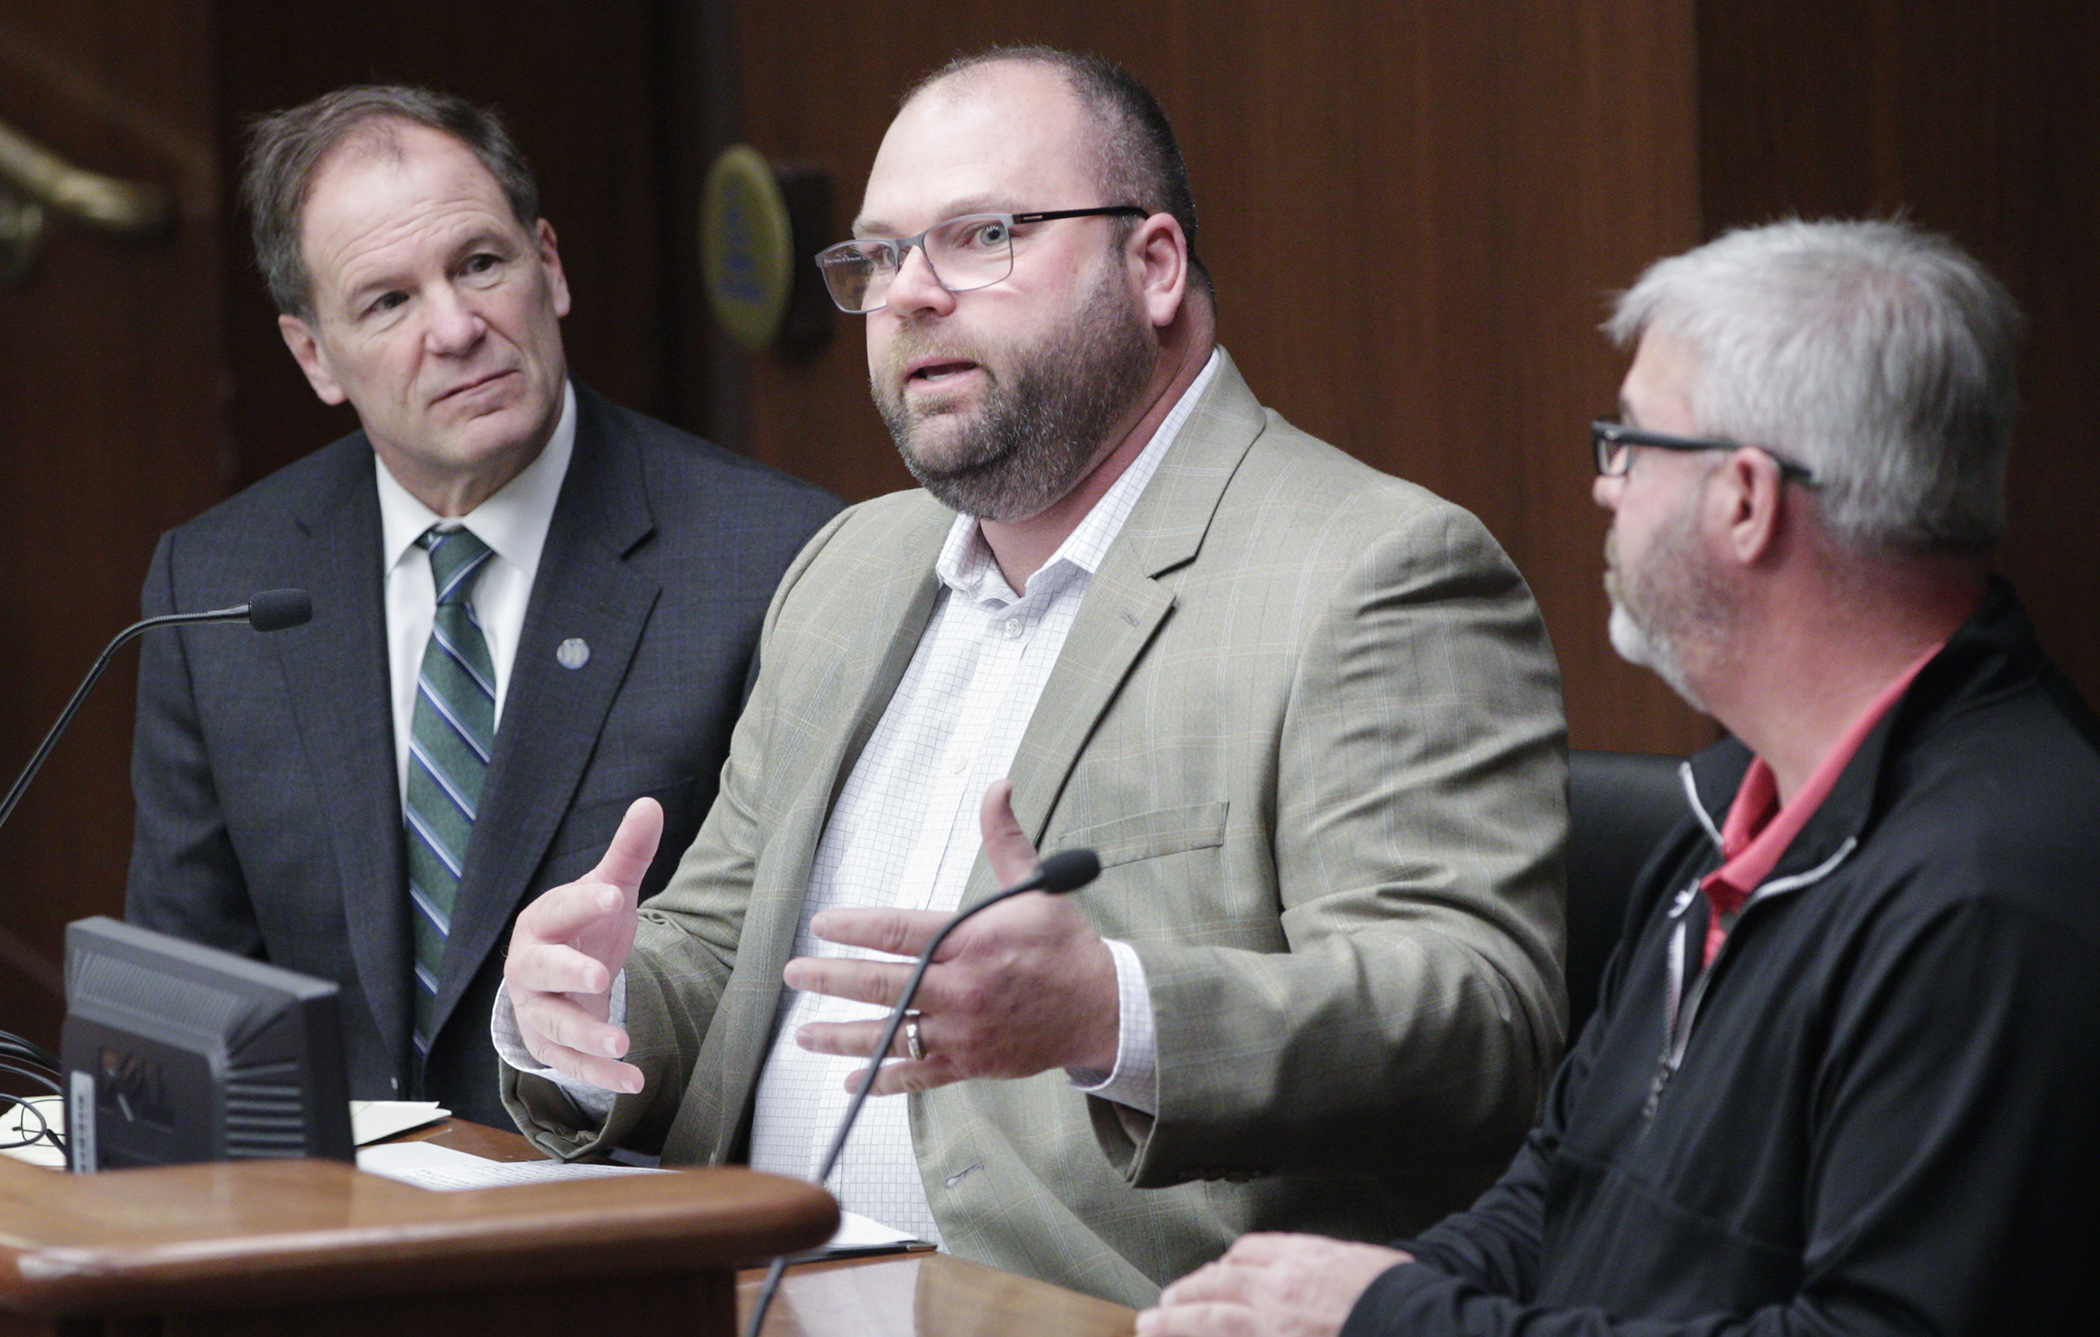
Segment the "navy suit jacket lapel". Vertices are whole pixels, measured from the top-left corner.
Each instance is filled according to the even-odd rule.
[[[282,656],[296,726],[322,802],[314,821],[325,830],[343,900],[352,956],[372,1014],[391,1053],[406,1055],[410,1004],[409,931],[405,910],[406,864],[395,762],[380,545],[381,530],[372,451],[361,433],[330,448],[341,460],[293,519],[303,542],[298,580],[314,597],[313,621],[272,638]]]
[[[461,880],[436,1001],[435,1025],[441,1027],[520,907],[572,800],[659,593],[658,582],[632,570],[625,560],[655,529],[638,446],[600,400],[580,388],[576,447],[553,515],[511,672],[503,714]],[[574,671],[556,663],[557,647],[575,637],[589,646],[589,661]]]

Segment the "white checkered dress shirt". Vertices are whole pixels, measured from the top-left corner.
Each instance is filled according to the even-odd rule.
[[[796,956],[880,956],[821,941],[808,928],[816,913],[836,907],[956,910],[980,847],[978,807],[989,785],[1006,775],[1092,579],[1138,498],[1214,373],[1215,355],[1151,440],[1017,597],[1006,582],[972,518],[958,517],[936,562],[936,572],[947,588],[885,713],[849,776],[819,843],[794,947]],[[752,1168],[811,1179],[850,1098],[846,1083],[865,1061],[811,1053],[794,1042],[804,1023],[881,1017],[886,1009],[817,994],[784,990],[773,1046],[758,1085],[751,1151]],[[940,1238],[917,1167],[904,1099],[873,1099],[864,1108],[827,1187],[844,1207],[932,1241]],[[1120,1045],[1115,1086],[1130,1086],[1131,1044]],[[1143,1043],[1143,1104],[1151,1104],[1151,1043]],[[1119,987],[1137,969],[1135,953],[1117,952]],[[1134,992],[1144,1000],[1141,971]]]

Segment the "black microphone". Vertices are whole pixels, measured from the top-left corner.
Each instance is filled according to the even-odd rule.
[[[311,620],[313,609],[311,596],[306,591],[297,589],[280,589],[261,592],[253,596],[247,605],[222,611],[231,614],[245,613],[247,619],[256,631],[269,632],[300,626]],[[216,615],[206,614],[203,620],[216,620]]]
[[[149,630],[172,625],[245,621],[258,631],[271,632],[304,624],[312,618],[312,600],[305,590],[283,589],[256,593],[248,603],[204,612],[171,614],[145,619],[121,631],[102,652],[0,805],[0,825],[4,825],[96,682],[102,676],[118,649]]]
[[[1020,894],[1037,891],[1055,895],[1075,891],[1091,883],[1100,873],[1100,861],[1094,849],[1081,848],[1057,852],[1042,859],[1032,875],[957,913],[938,930],[918,960],[893,1010],[861,1083],[854,1094],[827,1151],[815,1183],[821,1188],[835,1167],[851,1129],[935,954],[952,931],[981,911]],[[752,1310],[745,1337],[757,1337],[787,1262],[786,1256],[775,1258]]]

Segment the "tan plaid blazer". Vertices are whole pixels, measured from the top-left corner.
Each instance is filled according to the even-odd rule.
[[[1562,1042],[1560,855],[1565,826],[1564,729],[1556,668],[1531,593],[1484,528],[1466,512],[1359,463],[1265,412],[1227,359],[1096,575],[1013,765],[1016,812],[1040,848],[1096,847],[1106,871],[1076,899],[1100,933],[1132,942],[1144,962],[1158,1023],[1159,1111],[1155,1119],[1080,1094],[1057,1071],[1021,1081],[972,1081],[908,1097],[923,1180],[949,1249],[961,1256],[1135,1305],[1251,1229],[1293,1228],[1370,1239],[1398,1237],[1465,1203],[1500,1171],[1531,1118]],[[831,805],[908,664],[940,590],[932,566],[953,515],[919,491],[854,507],[811,541],[778,590],[761,642],[759,679],[732,744],[719,799],[669,886],[646,905],[627,982],[632,1056],[650,1078],[594,1135],[549,1084],[512,1075],[506,1097],[525,1130],[558,1156],[657,1144],[671,1163],[740,1159],[814,853]],[[980,859],[965,904],[995,889]]]

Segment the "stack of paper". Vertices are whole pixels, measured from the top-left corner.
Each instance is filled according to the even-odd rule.
[[[551,1160],[524,1162],[497,1162],[427,1142],[411,1142],[364,1148],[357,1153],[358,1168],[427,1189],[453,1191],[606,1176],[672,1173],[659,1169],[601,1164],[569,1164]],[[902,1249],[918,1242],[913,1237],[864,1216],[843,1212],[840,1227],[828,1245],[804,1257],[826,1257]]]
[[[449,1110],[433,1102],[353,1100],[350,1105],[354,1146],[360,1147],[432,1123],[449,1116]]]

